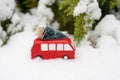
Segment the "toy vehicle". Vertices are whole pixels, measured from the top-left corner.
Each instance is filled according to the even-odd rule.
[[[34,43],[31,50],[31,58],[33,59],[38,56],[43,59],[47,59],[60,58],[74,59],[75,47],[73,46],[71,41],[70,38],[69,38],[65,35],[63,34],[59,31],[53,29],[49,27],[44,28],[40,27],[38,30],[38,39],[37,37],[34,41]]]
[[[68,38],[61,39],[49,40],[42,40],[38,38],[37,37],[34,41],[33,48],[32,46],[31,53],[31,58],[34,59],[34,58],[39,56],[40,58],[44,59],[48,59],[61,58],[74,59],[75,57],[74,56],[75,52],[75,48],[72,44],[71,40]]]

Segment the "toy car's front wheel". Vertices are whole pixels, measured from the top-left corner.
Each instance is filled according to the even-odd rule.
[[[37,61],[38,60],[42,60],[44,58],[41,56],[36,56]]]
[[[66,60],[70,58],[66,55],[64,55],[63,58],[64,59]]]

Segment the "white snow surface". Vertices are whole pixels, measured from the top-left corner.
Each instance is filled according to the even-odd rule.
[[[18,13],[16,12],[15,12],[11,20],[14,25],[15,25],[19,23],[21,18],[20,17]]]
[[[112,40],[113,38],[116,42],[116,43],[120,45],[120,21],[117,20],[114,15],[106,15],[98,24],[92,34],[92,38],[91,36],[92,39],[95,43],[100,41],[97,41],[103,36],[108,36],[109,38],[108,39],[108,43],[109,41],[109,40],[110,36]]]
[[[101,9],[99,7],[97,0],[80,0],[77,5],[74,9],[73,14],[75,16],[77,16],[83,13],[85,13],[91,18],[89,19],[94,19],[99,20],[99,19],[101,16]]]
[[[51,5],[56,1],[54,0],[40,0],[39,3],[39,5]]]
[[[31,19],[33,17],[28,17],[28,15],[24,16],[23,16],[22,20],[24,23],[26,27],[24,32],[18,33],[12,36],[9,41],[8,44],[0,48],[0,80],[120,80],[120,45],[117,44],[116,40],[112,38],[112,36],[107,35],[103,35],[98,41],[99,48],[94,48],[88,44],[90,43],[88,42],[85,43],[87,44],[81,45],[82,46],[76,48],[75,57],[75,59],[73,60],[54,59],[48,60],[43,60],[35,59],[31,60],[31,51],[30,51],[33,44],[33,41],[36,37],[35,33],[32,30]],[[111,24],[106,24],[107,27],[111,26]],[[113,24],[115,21],[117,20],[113,20]],[[110,20],[111,19],[107,20],[106,22]],[[113,25],[117,25],[116,23]]]
[[[52,8],[47,7],[47,5],[51,5],[56,1],[54,0],[39,0],[39,2],[37,8],[31,9],[31,12],[33,17],[32,21],[33,25],[32,23],[33,28],[35,26],[39,27],[38,26],[46,27],[44,26],[49,25],[51,25],[49,24],[53,21],[54,15],[54,14],[51,9]],[[59,25],[58,24],[58,26],[59,26]]]
[[[6,32],[5,32],[1,26],[0,24],[0,47],[2,45],[5,40],[7,36]]]
[[[5,20],[11,17],[13,13],[13,11],[15,8],[15,1],[13,0],[0,0],[0,20]]]

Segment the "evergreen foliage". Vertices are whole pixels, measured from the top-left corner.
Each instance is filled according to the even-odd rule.
[[[83,38],[87,32],[88,30],[89,29],[85,28],[85,25],[88,21],[88,24],[92,22],[92,20],[86,20],[85,22],[84,17],[87,15],[84,13],[78,16],[74,17],[73,14],[74,9],[77,4],[79,1],[80,0],[73,0],[75,1],[71,0],[65,0],[61,3],[60,8],[60,10],[64,9],[64,13],[68,14],[65,16],[69,17],[67,16],[73,16],[73,17],[72,21],[73,19],[74,29],[74,33],[73,31],[74,36],[74,40],[76,43],[77,44],[81,43],[80,42]],[[88,25],[87,27],[89,27]]]
[[[5,21],[1,21],[1,25],[3,29],[3,30],[7,31],[7,29],[9,25],[9,24],[13,23],[11,21],[11,19],[6,19]]]
[[[89,29],[90,30],[92,27],[94,30],[95,27],[99,21],[95,21],[94,19],[90,19],[84,20],[84,17],[87,15],[85,14],[84,13],[78,16],[74,17],[73,14],[74,9],[77,4],[80,0],[63,0],[60,5],[60,10],[63,10],[64,11],[64,15],[65,13],[67,18],[69,15],[73,17],[71,20],[72,22],[73,20],[74,25],[73,26],[74,30],[73,34],[74,32],[74,39],[76,43],[77,41],[77,44],[80,43],[80,42],[83,38]],[[111,9],[112,9],[117,5],[118,1],[119,0],[98,0],[99,5],[102,10],[102,17],[103,17],[107,14],[108,14]],[[85,26],[86,22],[88,24],[92,24],[92,26],[86,25],[88,26]]]
[[[5,45],[9,39],[11,35],[15,34],[15,33],[23,31],[23,26],[20,27],[22,28],[16,29],[19,24],[20,26],[20,23],[18,23],[14,25],[13,24],[11,20],[11,17],[9,20],[9,18],[3,21],[0,21],[0,39],[2,43],[0,43],[0,46]],[[11,29],[11,30],[8,29],[12,28]],[[11,25],[13,26],[10,26]],[[14,30],[15,29],[17,30]]]
[[[52,5],[47,6],[51,8],[54,13],[55,17],[54,15],[54,20],[53,22],[57,20],[60,24],[60,28],[59,29],[63,31],[68,31],[68,33],[73,34],[74,34],[74,39],[77,44],[80,43],[80,42],[83,38],[87,32],[87,31],[91,29],[91,26],[87,25],[86,27],[86,22],[87,24],[91,24],[93,25],[92,27],[96,26],[96,25],[99,21],[92,20],[88,18],[86,21],[84,18],[86,15],[85,13],[81,14],[77,16],[73,16],[73,12],[75,7],[78,3],[81,0],[55,0],[55,3]],[[11,16],[12,17],[5,19],[7,20],[0,20],[0,37],[0,41],[1,39],[3,43],[1,44],[5,44],[11,35],[17,32],[19,32],[23,30],[23,26],[21,29],[17,30],[16,31],[12,30],[14,27],[14,30],[17,26],[18,25],[22,26],[20,22],[13,24],[11,20],[13,16]],[[14,0],[16,1],[16,5],[19,10],[23,13],[29,12],[30,10],[31,9],[37,7],[38,5],[39,0]],[[107,14],[108,14],[111,9],[115,8],[116,5],[118,5],[118,0],[97,0],[102,11],[102,17],[103,17]],[[14,15],[15,11],[15,8],[13,11],[13,15]],[[10,28],[11,30],[8,31],[8,28]],[[4,35],[5,36],[1,36],[3,33]]]
[[[118,3],[116,7],[115,8],[115,13],[114,13],[117,19],[120,20],[120,0],[118,0]]]
[[[9,19],[3,20],[5,21],[0,21],[0,46],[1,46],[7,43],[8,40],[10,36],[11,35],[7,33],[7,30],[9,26],[10,23],[11,25],[11,19],[7,18]]]
[[[64,10],[66,9],[63,9],[59,10],[60,4],[60,0],[55,0],[55,3],[53,5],[49,6],[52,10],[55,16],[54,17],[54,21],[57,20],[60,24],[59,30],[64,31],[68,31],[69,34],[73,34],[74,30],[73,20],[73,16],[71,15],[66,16],[67,14],[68,13],[64,13]]]
[[[20,11],[24,13],[29,12],[30,9],[36,7],[37,7],[38,3],[39,0],[15,0],[17,5],[17,7]]]
[[[60,10],[66,8],[65,11],[66,14],[67,12],[67,16],[70,15],[74,14],[73,13],[74,8],[77,4],[79,1],[80,0],[63,0],[63,2],[61,2],[60,9]]]
[[[109,14],[109,11],[117,6],[118,2],[118,0],[98,0],[100,7],[102,11],[102,17],[100,18],[102,18],[107,14]]]
[[[0,23],[0,46],[4,45],[7,41],[8,39],[7,33],[4,31]]]
[[[2,20],[0,20],[0,46],[1,46],[5,45],[11,36],[12,35],[18,32],[19,32],[23,31],[23,27],[21,23],[19,22],[21,21],[16,22],[18,21],[12,22],[13,17],[14,19],[15,17],[14,18],[15,14],[17,14],[17,12],[15,12],[15,7],[13,11],[13,12],[11,16],[12,17],[8,17]],[[17,16],[16,17],[17,18]]]
[[[80,15],[75,17],[75,21],[74,26],[75,26],[74,33],[74,39],[77,44],[79,44],[79,43],[85,35],[86,33],[86,31],[84,29],[84,23],[85,25],[84,16],[86,14],[82,14]]]

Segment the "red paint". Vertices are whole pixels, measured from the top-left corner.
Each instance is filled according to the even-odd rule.
[[[33,59],[38,56],[39,56],[43,59],[49,59],[60,58],[64,58],[62,57],[66,56],[70,59],[74,59],[75,49],[75,48],[72,44],[71,40],[68,38],[63,39],[51,40],[41,40],[38,38],[37,37],[34,41],[34,43],[31,50],[31,58]],[[44,50],[45,49],[47,50]]]

